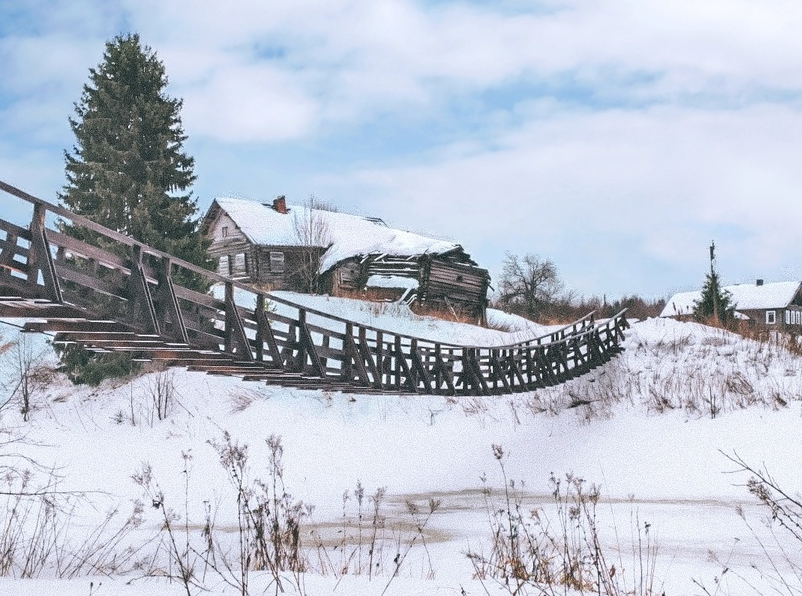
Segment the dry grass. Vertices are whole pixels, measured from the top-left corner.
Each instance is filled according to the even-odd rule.
[[[598,596],[656,596],[662,592],[655,587],[656,575],[657,546],[652,537],[650,524],[640,522],[636,514],[633,518],[635,541],[631,550],[631,559],[624,560],[625,547],[611,548],[603,545],[600,535],[597,511],[600,495],[599,488],[570,473],[561,478],[552,474],[550,481],[555,512],[551,516],[542,508],[533,509],[525,505],[522,494],[523,483],[508,479],[504,465],[505,455],[501,446],[493,445],[493,453],[500,466],[504,488],[497,496],[488,487],[484,489],[488,522],[491,533],[489,553],[470,551],[466,553],[474,567],[475,575],[483,584],[491,582],[512,595],[594,594]]]
[[[545,388],[524,397],[527,409],[534,413],[554,413],[573,408],[585,420],[611,416],[617,403],[655,413],[682,411],[690,415],[716,417],[724,413],[755,406],[776,409],[802,399],[796,379],[802,372],[802,361],[798,339],[784,334],[758,333],[747,339],[725,329],[713,329],[701,335],[691,328],[684,328],[680,326],[660,340],[639,341],[636,337],[626,343],[626,351],[598,371],[556,387]]]

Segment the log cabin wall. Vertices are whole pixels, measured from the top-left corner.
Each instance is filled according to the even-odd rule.
[[[334,268],[326,272],[322,276],[321,288],[326,288],[334,295],[352,295],[362,289],[364,282],[362,272],[362,268],[360,260],[355,258],[350,258],[341,262]]]
[[[222,210],[207,232],[212,241],[208,251],[215,264],[217,273],[238,280],[246,280],[265,288],[279,290],[308,291],[309,277],[304,271],[310,269],[310,263],[317,263],[325,249],[320,247],[278,246],[254,246],[230,217]]]
[[[231,218],[226,213],[221,213],[209,228],[208,235],[212,241],[208,252],[215,264],[217,273],[236,279],[252,279],[252,274],[256,269],[256,257],[254,247]]]
[[[312,267],[316,269],[316,265],[319,261],[325,249],[321,247],[277,246],[260,246],[255,248],[257,263],[255,283],[262,287],[274,290],[288,290],[302,292],[308,292],[309,274],[305,273]],[[328,287],[322,287],[319,291],[329,291]]]
[[[485,312],[489,282],[489,275],[487,270],[474,266],[451,262],[445,259],[434,257],[426,257],[423,262],[423,274],[418,296],[419,302],[427,307],[442,310],[448,310],[453,309],[472,318],[483,318]]]
[[[765,329],[786,330],[798,332],[802,327],[802,308],[795,305],[790,305],[785,308],[759,309],[736,309],[736,311],[748,317],[751,324]]]

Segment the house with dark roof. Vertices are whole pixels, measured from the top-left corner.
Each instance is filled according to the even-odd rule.
[[[769,328],[802,330],[802,282],[792,281],[765,283],[760,279],[753,284],[741,284],[726,286],[721,288],[731,294],[736,318]],[[692,317],[695,303],[701,299],[701,290],[678,293],[670,298],[660,316],[687,319]]]
[[[358,216],[305,205],[288,205],[283,195],[269,203],[225,197],[215,199],[203,219],[202,229],[211,242],[209,253],[216,263],[220,274],[251,283],[270,290],[285,290],[405,301],[422,309],[435,309],[476,320],[484,319],[490,278],[488,271],[478,266],[459,244],[392,228],[379,218]]]

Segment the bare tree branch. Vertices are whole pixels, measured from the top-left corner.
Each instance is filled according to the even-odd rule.
[[[301,280],[305,291],[313,294],[320,292],[320,268],[321,256],[331,244],[330,232],[324,211],[335,211],[331,206],[320,200],[311,193],[307,198],[303,211],[294,213],[294,225],[296,237],[302,247],[301,264],[297,274]]]

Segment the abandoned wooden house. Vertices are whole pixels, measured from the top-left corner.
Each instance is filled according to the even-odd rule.
[[[458,243],[430,238],[389,227],[380,219],[353,215],[307,206],[289,206],[282,195],[271,203],[231,198],[219,198],[214,201],[203,219],[203,232],[211,239],[210,254],[217,264],[219,273],[272,290],[282,290],[405,301],[422,309],[435,309],[462,315],[473,320],[484,319],[490,277],[487,270],[479,267]]]
[[[736,318],[761,326],[779,329],[802,329],[802,282],[793,281],[766,283],[759,279],[753,284],[742,284],[726,286],[722,288],[730,294]],[[684,319],[692,319],[695,303],[701,299],[701,290],[677,293],[668,301],[660,316]]]

